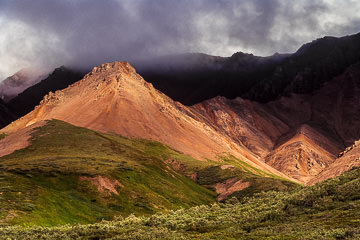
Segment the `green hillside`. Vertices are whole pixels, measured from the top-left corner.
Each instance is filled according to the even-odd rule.
[[[131,214],[139,216],[213,203],[217,195],[214,189],[214,184],[230,179],[242,180],[250,183],[250,187],[232,194],[240,199],[258,192],[270,190],[277,190],[286,191],[298,185],[281,179],[270,178],[271,175],[251,167],[243,162],[231,156],[221,157],[221,162],[207,161],[199,161],[181,154],[158,142],[136,139],[129,139],[116,135],[104,134],[84,128],[74,126],[58,120],[51,120],[45,125],[34,130],[31,139],[31,145],[4,157],[0,158],[0,225],[13,225],[18,224],[28,226],[34,225],[47,226],[52,226],[60,224],[93,223],[103,220],[112,220],[116,215],[125,217]],[[219,164],[232,164],[236,167],[222,170]],[[197,179],[191,180],[188,176],[197,173]]]
[[[350,171],[337,178],[329,180],[311,187],[304,187],[291,192],[270,192],[258,194],[250,198],[244,199],[240,202],[234,198],[225,203],[215,203],[209,206],[197,206],[186,210],[170,211],[169,213],[138,217],[132,215],[124,219],[119,219],[115,221],[104,221],[99,223],[87,225],[70,225],[48,228],[35,227],[31,228],[13,227],[0,228],[0,232],[3,238],[21,238],[26,237],[30,239],[42,238],[47,239],[187,239],[292,239],[296,240],[303,239],[360,239],[360,168]]]

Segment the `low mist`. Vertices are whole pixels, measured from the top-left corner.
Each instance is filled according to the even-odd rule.
[[[263,56],[279,52],[283,53],[296,51],[302,44],[325,35],[342,36],[359,31],[360,21],[360,2],[352,0],[339,1],[331,0],[314,1],[306,0],[295,1],[289,0],[184,0],[109,0],[105,1],[91,0],[16,0],[0,0],[0,24],[1,28],[0,45],[0,80],[25,67],[49,69],[63,65],[75,68],[89,68],[100,63],[118,60],[126,60],[132,63],[150,61],[158,56],[192,52],[201,52],[213,55],[228,56],[237,51],[249,52]]]

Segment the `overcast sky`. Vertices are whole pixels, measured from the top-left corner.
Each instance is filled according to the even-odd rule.
[[[326,35],[341,36],[360,32],[360,0],[210,0],[42,0],[0,0],[0,80],[24,67],[38,67],[53,68],[61,65],[83,67],[88,67],[109,61],[122,60],[134,61],[159,55],[189,52],[201,52],[214,55],[229,56],[234,52],[241,51],[263,56],[279,52],[284,53],[296,51],[302,44]]]

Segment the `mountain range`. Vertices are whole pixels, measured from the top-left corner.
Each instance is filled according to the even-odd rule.
[[[92,222],[102,218],[111,219],[115,214],[125,215],[135,212],[145,214],[225,200],[235,197],[242,199],[264,191],[289,191],[301,185],[311,185],[335,177],[360,165],[359,151],[360,125],[360,34],[339,38],[325,37],[304,45],[295,54],[275,54],[269,57],[259,57],[239,52],[227,58],[198,54],[188,54],[159,58],[151,64],[138,63],[138,71],[127,62],[105,63],[95,67],[86,74],[63,67],[57,69],[45,79],[30,87],[6,103],[0,100],[1,125],[0,156],[1,182],[12,191],[2,190],[9,201],[4,211],[2,223],[24,223],[54,225],[61,223]],[[56,202],[54,217],[49,221],[47,213],[52,207],[44,204],[47,200],[56,198],[73,202],[74,206]]]

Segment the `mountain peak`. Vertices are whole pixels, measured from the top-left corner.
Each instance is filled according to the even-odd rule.
[[[101,98],[111,95],[123,95],[130,90],[133,95],[136,95],[138,90],[144,87],[150,88],[153,86],[146,82],[137,74],[135,69],[126,61],[120,62],[116,61],[111,63],[105,63],[95,67],[87,74],[86,74],[82,80],[70,85],[68,89],[60,90],[54,92],[50,92],[44,97],[39,106],[44,105],[56,105],[62,102],[65,96],[68,97],[78,95],[93,101],[96,101]]]
[[[90,77],[99,76],[103,74],[107,76],[110,74],[117,73],[121,75],[121,74],[130,75],[136,74],[136,70],[131,66],[129,62],[125,61],[120,62],[117,61],[109,63],[104,63],[98,66],[93,67],[93,68],[89,73],[84,76],[84,80]]]
[[[136,72],[134,68],[131,66],[129,62],[125,61],[120,61],[122,62],[116,61],[115,62],[109,63],[104,63],[98,66],[95,66],[89,74],[91,75],[92,74],[99,73],[107,71],[111,69],[116,70],[120,70],[128,73],[132,72],[134,73]]]
[[[89,73],[84,76],[84,81],[90,77],[94,83],[94,78],[97,84],[95,88],[98,89],[102,82],[107,82],[109,85],[110,81],[118,84],[112,86],[116,88],[121,87],[125,87],[126,83],[130,81],[137,80],[142,83],[146,86],[151,85],[143,80],[141,76],[137,74],[135,68],[131,66],[129,62],[125,61],[120,62],[116,61],[111,63],[105,63],[94,67]],[[91,84],[93,83],[88,83]]]
[[[11,134],[22,128],[29,126],[37,122],[50,119],[58,119],[74,125],[84,127],[102,132],[119,134],[125,136],[159,141],[182,153],[198,159],[216,159],[219,154],[229,153],[262,170],[286,177],[274,169],[268,166],[255,155],[241,145],[234,144],[228,136],[223,135],[211,126],[201,121],[202,117],[195,111],[174,101],[154,88],[151,83],[147,83],[128,62],[115,62],[113,63],[106,63],[96,67],[81,80],[60,91],[46,95],[41,103],[33,111],[4,128],[2,131]]]
[[[249,53],[247,53],[239,51],[239,52],[234,53],[231,57],[232,58],[246,58],[255,57],[253,54]]]

